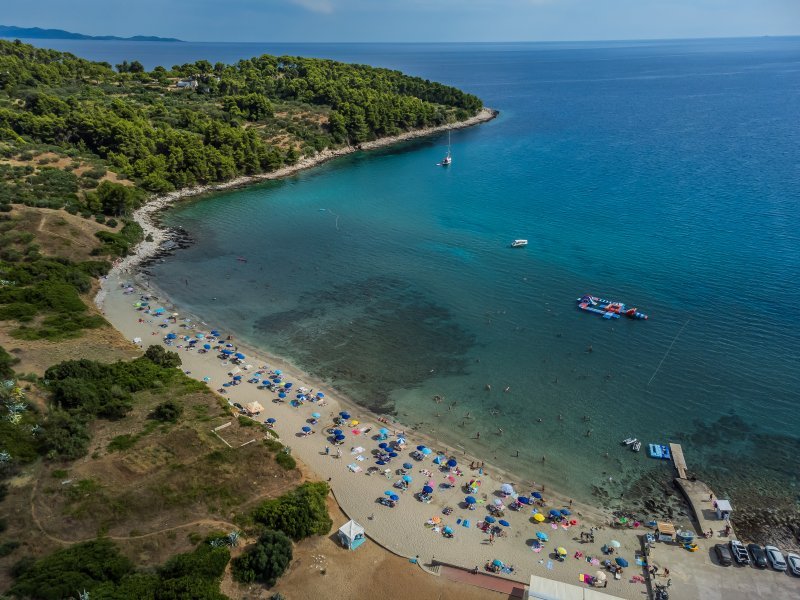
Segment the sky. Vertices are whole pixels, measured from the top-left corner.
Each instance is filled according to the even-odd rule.
[[[0,24],[61,29],[93,35],[154,35],[176,37],[189,41],[316,42],[456,42],[614,40],[777,35],[800,35],[800,0],[65,0],[38,0],[33,4],[3,0]]]

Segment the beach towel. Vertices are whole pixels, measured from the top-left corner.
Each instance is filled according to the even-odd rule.
[[[558,529],[558,525],[554,523],[551,523],[551,529],[556,530]]]
[[[600,560],[595,558],[594,558],[589,562],[594,566],[596,566],[600,564]]]
[[[537,546],[532,548],[532,550],[536,553],[540,553],[542,550],[541,546]]]
[[[639,566],[645,566],[646,564],[646,562],[640,558],[637,557],[636,560],[636,564]]]
[[[546,565],[546,568],[549,570],[553,570],[553,563],[552,561],[548,561]]]
[[[356,460],[359,461],[363,461],[366,459],[362,456],[360,455],[356,457]]]
[[[364,448],[359,446],[355,448],[354,447],[351,451],[351,454],[360,454],[364,452]]]
[[[362,471],[361,467],[360,467],[354,463],[348,465],[348,469],[354,473],[357,473]]]

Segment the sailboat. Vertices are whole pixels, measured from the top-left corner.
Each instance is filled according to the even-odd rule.
[[[451,133],[448,129],[448,147],[446,156],[441,160],[440,166],[448,166],[452,163],[452,159],[450,145],[450,133]]]

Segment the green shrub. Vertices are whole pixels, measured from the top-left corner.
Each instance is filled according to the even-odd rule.
[[[138,439],[138,437],[130,434],[122,434],[112,439],[108,446],[108,450],[112,452],[117,451],[122,451],[127,450],[134,446]]]
[[[291,455],[284,452],[279,452],[276,456],[276,463],[286,470],[292,470],[296,468],[296,461]]]
[[[158,421],[165,422],[176,423],[179,419],[183,412],[183,407],[171,398],[157,405],[149,417]]]
[[[326,483],[322,482],[315,483],[307,482],[292,491],[278,498],[267,500],[253,511],[253,519],[268,529],[282,532],[292,539],[297,541],[312,535],[326,535],[332,526],[332,521],[327,513],[326,500],[329,489]],[[278,456],[284,455],[280,452]]]
[[[283,444],[282,444],[276,440],[266,438],[263,442],[267,449],[272,452],[278,452],[283,448]]]
[[[251,583],[255,581],[263,583],[268,587],[272,587],[284,572],[292,560],[292,545],[289,539],[283,533],[276,531],[266,531],[259,538],[255,545],[233,561],[232,570],[234,578],[241,583]]]
[[[244,415],[239,415],[237,420],[241,427],[252,427],[258,423],[251,418]]]
[[[20,546],[19,542],[15,540],[10,540],[0,543],[0,558],[7,556],[10,554]]]
[[[144,356],[156,365],[166,368],[176,368],[181,366],[182,362],[179,356],[176,352],[167,351],[162,345],[151,345],[146,349]]]

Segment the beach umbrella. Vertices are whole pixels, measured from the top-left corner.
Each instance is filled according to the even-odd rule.
[[[387,449],[389,446],[389,444],[385,442],[383,442],[379,444],[378,447],[382,449]]]
[[[302,431],[308,433],[312,431],[311,427],[307,426],[303,426],[302,429]]]
[[[512,495],[514,493],[514,489],[512,485],[508,483],[505,483],[501,485],[501,492],[508,495]]]
[[[274,418],[269,418],[264,422],[271,423],[275,423],[276,421],[276,419]]]
[[[414,466],[410,463],[404,463],[403,466],[404,469],[412,469],[413,467]]]
[[[386,490],[383,495],[390,496],[394,495],[394,492],[390,490]]]
[[[170,340],[178,338],[176,337],[178,336],[174,333],[169,333],[166,335],[166,339],[170,339]]]
[[[281,375],[282,374],[282,370],[276,370],[273,372],[277,375]]]
[[[245,355],[242,353],[238,352],[234,355],[237,359],[241,360],[245,359]]]
[[[533,519],[537,522],[542,522],[546,519],[545,518],[541,513],[537,513],[533,515]]]
[[[553,509],[549,511],[549,515],[552,517],[556,518],[561,516],[561,514],[559,510]]]
[[[468,504],[476,504],[477,502],[477,500],[472,496],[466,496],[465,498],[465,502]]]
[[[565,556],[567,553],[566,549],[562,547],[558,547],[556,550],[559,556]]]
[[[494,517],[490,516],[486,516],[484,519],[484,521],[491,524],[496,522],[496,520]]]
[[[417,446],[416,449],[417,451],[422,452],[422,451],[427,448],[423,445],[419,445],[421,446]]]
[[[233,377],[233,380],[238,381],[242,379],[242,377],[241,375],[237,375]]]
[[[342,419],[347,420],[348,420],[352,417],[351,416],[348,412],[344,411],[343,411],[339,413]]]
[[[494,559],[492,562],[492,565],[495,566],[500,567],[504,566],[502,562],[498,559]]]
[[[543,532],[540,531],[536,533],[536,537],[540,540],[545,542],[549,540],[549,538],[547,534]]]
[[[528,497],[522,496],[518,496],[517,500],[520,504],[529,505],[531,501]]]
[[[616,556],[615,561],[619,566],[624,567],[628,567],[629,565],[628,561],[625,558],[621,557],[617,557]]]
[[[503,502],[502,499],[496,498],[493,500],[495,506],[503,506]]]
[[[226,348],[232,348],[234,347],[232,343],[227,343],[225,344]]]
[[[606,581],[607,577],[606,573],[602,571],[597,571],[595,574],[595,578],[599,580],[600,581]]]
[[[273,381],[273,383],[278,384],[280,384],[282,380],[279,378],[275,378]]]
[[[397,437],[396,442],[398,444],[404,444],[406,443],[406,439],[403,437]]]
[[[531,496],[536,499],[542,499],[542,497],[541,493],[535,491],[531,493]]]
[[[321,414],[317,412],[312,412],[314,413],[311,413],[312,418],[317,419],[321,417]]]
[[[619,523],[621,524],[625,524],[628,522],[628,518],[626,517],[620,517],[619,519]]]
[[[334,436],[342,434],[344,432],[340,429],[334,429],[332,433],[333,433]]]
[[[269,386],[272,382],[268,380],[262,380],[261,383],[264,386]]]
[[[278,395],[278,397],[282,399],[285,398],[286,398],[286,394],[284,392],[280,392]]]
[[[292,388],[293,384],[294,383],[288,382],[284,384],[284,388],[287,389],[288,389]]]
[[[507,521],[503,519],[501,519],[500,521],[499,519],[499,524],[505,527],[509,527],[510,525],[511,524]]]
[[[220,334],[221,333],[217,330],[215,329],[210,331],[211,335],[215,336],[219,336]]]
[[[377,464],[382,466],[386,464],[386,462],[382,460],[377,460],[376,463]]]
[[[399,455],[395,452],[389,452],[389,457],[391,458],[395,458]]]
[[[619,541],[615,540],[611,540],[609,543],[609,546],[611,546],[615,548],[619,548],[621,547],[621,543]]]
[[[561,509],[560,511],[561,515],[565,516],[569,516],[571,515],[571,511],[567,509]]]
[[[457,466],[457,462],[455,459],[451,458],[446,463],[449,468],[453,468]]]
[[[428,448],[425,448],[421,451],[423,455],[427,456],[431,454],[432,452],[433,451]]]
[[[399,497],[395,494],[391,494],[393,495],[389,496],[390,500],[395,501],[395,502],[399,500]]]
[[[342,434],[338,434],[340,435],[336,435],[335,438],[336,441],[341,441],[345,440],[345,436]]]
[[[445,457],[441,456],[442,455],[438,455],[433,459],[433,463],[438,465],[439,464],[440,464]]]
[[[325,394],[321,392],[319,392],[315,395],[319,398],[324,398],[325,396]]]
[[[202,333],[198,333],[197,335],[196,333],[196,338],[201,339],[203,339],[205,336],[206,335]]]
[[[402,478],[403,481],[407,483],[409,483],[413,481],[413,479],[412,477],[408,475],[404,475]]]
[[[449,526],[445,526],[442,531],[446,534],[452,534],[453,532],[453,531]]]
[[[451,475],[448,475],[447,478],[448,482],[452,484],[454,484],[456,480],[454,479],[456,478]]]
[[[387,429],[386,428],[382,428],[379,430],[379,434],[383,435],[387,435],[389,433]]]
[[[209,350],[213,347],[209,344],[207,343],[203,345],[203,347],[205,350]]]
[[[220,352],[226,356],[232,354],[232,351],[228,349],[224,349]]]
[[[429,494],[433,493],[433,489],[431,486],[425,485],[422,490],[424,494]]]

